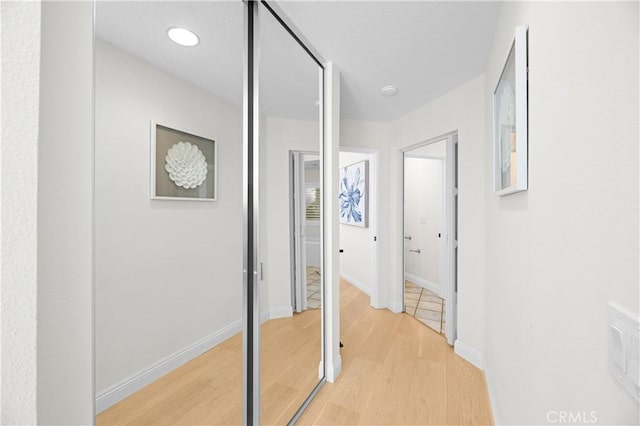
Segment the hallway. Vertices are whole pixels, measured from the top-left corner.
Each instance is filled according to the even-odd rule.
[[[326,383],[297,424],[361,424],[366,425],[381,424],[388,425],[409,424],[432,425],[458,424],[471,425],[488,425],[493,423],[484,374],[478,369],[454,354],[452,349],[440,335],[405,313],[394,314],[385,309],[375,309],[369,306],[369,297],[341,279],[341,339],[344,344],[342,355],[343,371],[336,384]]]
[[[456,355],[441,336],[404,313],[396,315],[385,309],[378,310],[369,306],[369,297],[345,281],[341,279],[341,323],[343,372],[335,384],[326,383],[299,420],[297,424],[406,424],[439,425],[448,424],[487,425],[493,423],[484,376],[482,372]],[[240,424],[241,407],[234,403],[241,392],[241,335],[239,334],[126,399],[97,417],[97,425],[151,425],[164,424],[187,425]],[[316,363],[312,354],[320,349],[318,339],[303,338],[308,324],[318,320],[319,310],[309,310],[292,318],[269,321],[263,328],[263,363],[270,364],[268,378],[263,375],[262,424],[286,424],[298,405],[307,396],[301,393],[295,404],[281,405],[282,391],[289,395],[297,393],[295,376],[308,362]],[[285,362],[270,358],[270,348],[287,345],[287,352],[293,355]],[[283,369],[272,368],[276,365],[288,365]],[[283,338],[283,332],[296,338]]]

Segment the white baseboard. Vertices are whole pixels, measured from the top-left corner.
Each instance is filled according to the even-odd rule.
[[[457,339],[454,344],[454,353],[455,353],[467,361],[481,370],[485,369],[484,368],[484,361],[482,353]]]
[[[293,315],[293,310],[292,306],[284,306],[280,307],[273,307],[269,309],[269,319],[275,319],[279,318],[292,317]]]
[[[405,279],[410,281],[418,285],[439,295],[440,291],[440,286],[437,284],[426,280],[411,273],[405,272]]]
[[[196,342],[181,350],[174,353],[116,384],[109,387],[101,391],[97,392],[95,400],[97,413],[104,411],[132,394],[184,364],[188,362],[221,343],[236,334],[242,331],[242,320],[237,320],[212,334]]]
[[[342,363],[341,356],[339,355],[334,359],[329,361],[328,366],[327,364],[326,380],[331,383],[334,383],[341,371],[342,367]]]
[[[260,318],[261,323],[265,322],[272,319],[284,318],[293,316],[293,310],[292,306],[283,306],[279,307],[272,307],[266,310],[261,311]]]
[[[348,282],[353,285],[364,293],[368,295],[370,295],[370,293],[369,286],[349,275],[341,272],[340,277]]]
[[[494,388],[492,384],[491,376],[490,372],[489,363],[485,359],[485,366],[484,370],[486,383],[487,383],[487,390],[490,402],[492,413],[494,425],[501,425],[496,407],[496,396],[493,390]]]
[[[396,303],[391,303],[388,307],[389,310],[394,313],[399,313],[403,312],[404,307],[403,302],[394,302]]]

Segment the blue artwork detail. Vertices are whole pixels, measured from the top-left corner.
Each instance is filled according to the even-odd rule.
[[[361,162],[354,165],[343,168],[343,175],[340,184],[339,204],[340,206],[340,223],[352,224],[360,226],[365,226],[364,216],[366,213],[365,206],[366,175],[365,162]]]

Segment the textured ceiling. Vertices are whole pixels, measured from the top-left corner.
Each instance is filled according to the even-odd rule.
[[[278,5],[325,59],[334,61],[343,74],[342,113],[344,117],[376,121],[390,121],[409,112],[480,74],[484,70],[499,8],[499,3],[481,2],[322,1],[284,1]],[[242,101],[242,80],[243,6],[240,0],[229,1],[135,2],[98,1],[96,9],[96,36],[133,54],[238,106]],[[318,80],[317,67],[270,15],[263,13],[260,24],[261,60],[260,96],[263,113],[274,116],[307,119],[317,118]],[[192,49],[176,45],[167,38],[166,29],[174,26],[181,26],[192,30],[200,36],[202,42]],[[380,87],[390,84],[398,85],[399,91],[397,97],[387,98],[380,95]]]

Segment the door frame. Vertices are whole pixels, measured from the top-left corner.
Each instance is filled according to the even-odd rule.
[[[457,336],[457,259],[458,237],[457,231],[458,211],[458,181],[457,177],[458,131],[452,131],[436,137],[428,139],[406,147],[402,149],[402,163],[400,172],[402,185],[401,192],[402,196],[401,215],[402,232],[398,237],[402,251],[402,310],[406,312],[404,283],[405,267],[405,244],[404,240],[405,234],[405,159],[409,151],[441,141],[446,141],[445,180],[445,209],[446,255],[447,259],[446,266],[446,277],[440,284],[442,294],[446,296],[447,304],[445,316],[446,327],[445,336],[449,345],[453,345]]]

